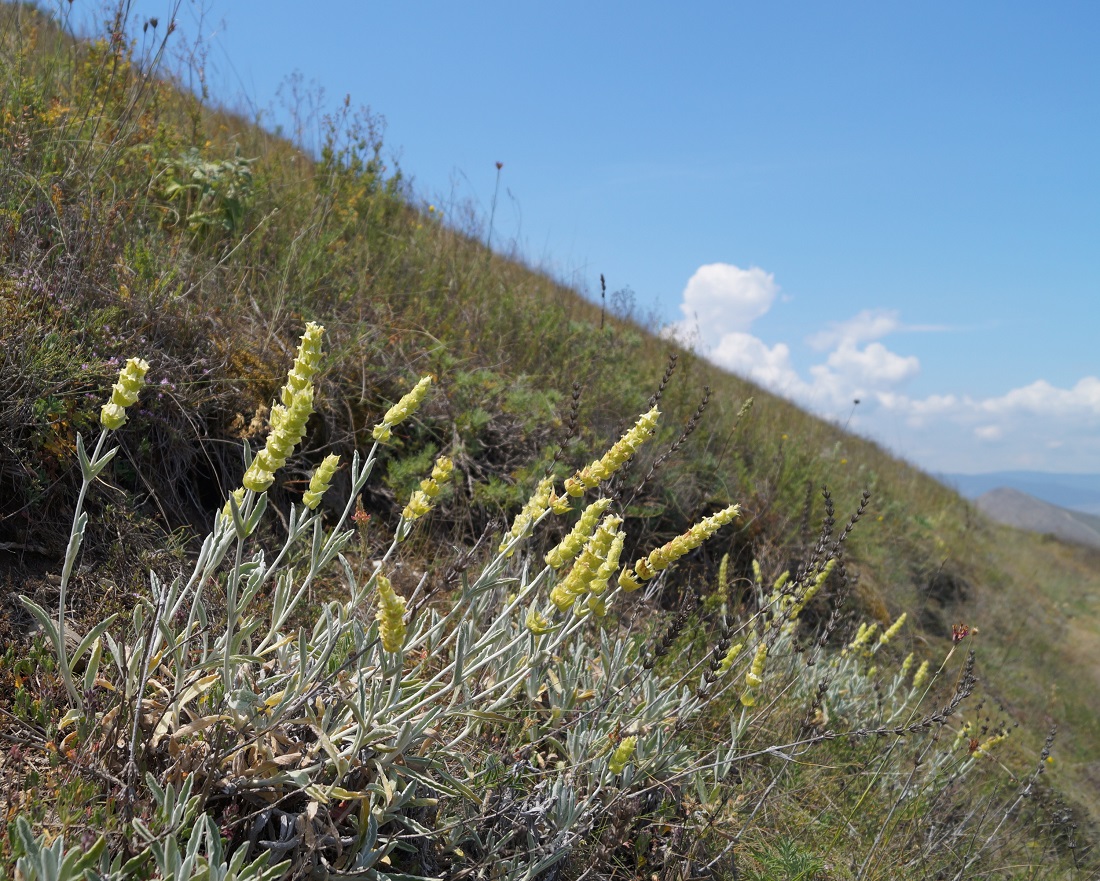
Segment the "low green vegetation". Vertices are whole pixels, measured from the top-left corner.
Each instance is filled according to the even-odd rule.
[[[0,571],[7,600],[0,609],[0,787],[0,872],[31,878],[604,878],[1092,878],[1097,745],[1100,578],[1094,553],[994,527],[956,495],[873,444],[807,415],[648,332],[625,293],[607,313],[553,280],[481,246],[486,237],[463,206],[420,205],[385,156],[376,121],[346,104],[318,120],[318,159],[154,75],[172,38],[162,21],[133,41],[119,16],[97,41],[75,41],[59,22],[21,4],[0,6],[0,442]]]

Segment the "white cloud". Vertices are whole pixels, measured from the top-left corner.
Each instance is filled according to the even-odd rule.
[[[1089,376],[1064,389],[1040,379],[996,396],[979,398],[947,392],[918,398],[907,395],[903,387],[921,371],[919,358],[890,350],[880,339],[898,332],[941,332],[956,329],[938,325],[904,325],[897,311],[865,310],[806,339],[807,347],[822,354],[804,373],[795,367],[792,347],[786,342],[768,343],[751,333],[752,323],[767,313],[779,298],[780,290],[773,275],[756,266],[746,270],[729,264],[714,263],[699,268],[685,287],[680,308],[686,319],[669,329],[674,336],[692,341],[708,359],[802,405],[824,417],[838,419],[851,413],[851,428],[875,438],[930,469],[946,471],[983,471],[1017,468],[1095,471],[1100,457],[1100,378]],[[852,401],[858,397],[862,403],[853,414]]]
[[[828,328],[810,336],[806,341],[815,351],[824,351],[847,342],[854,345],[863,342],[877,340],[899,329],[901,325],[896,311],[874,310],[864,310],[847,321],[830,323]]]
[[[772,274],[754,266],[746,270],[731,264],[714,263],[700,266],[689,280],[684,290],[680,307],[685,319],[680,324],[681,330],[690,332],[697,330],[704,344],[709,347],[718,344],[724,334],[747,331],[754,321],[768,312],[779,291]]]
[[[716,363],[736,373],[750,378],[765,387],[783,393],[791,394],[803,385],[790,361],[790,348],[781,342],[770,348],[758,338],[747,333],[731,332],[723,334],[718,344],[710,350],[709,357]]]

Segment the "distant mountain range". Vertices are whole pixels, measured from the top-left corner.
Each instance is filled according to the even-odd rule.
[[[947,485],[954,488],[967,498],[975,499],[995,489],[1007,488],[1012,489],[1059,507],[1094,515],[1100,515],[1100,474],[1077,474],[1022,471],[1006,471],[981,474],[941,474],[936,477]]]
[[[975,504],[993,520],[1014,527],[1055,536],[1059,539],[1100,549],[1100,517],[1066,509],[1049,503],[1012,488],[1001,487],[982,494],[975,500]]]

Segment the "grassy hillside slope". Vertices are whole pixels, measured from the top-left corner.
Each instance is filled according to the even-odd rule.
[[[403,544],[397,591],[411,597],[422,575],[429,595],[459,590],[461,571],[491,559],[499,536],[547,472],[562,478],[599,455],[655,402],[664,414],[657,437],[607,487],[628,536],[622,559],[636,559],[705,517],[739,501],[742,520],[681,560],[657,590],[633,595],[616,621],[665,649],[659,671],[675,676],[727,638],[714,610],[719,561],[727,554],[731,609],[809,559],[835,504],[834,538],[867,490],[871,502],[799,625],[807,646],[824,626],[827,657],[838,657],[861,621],[884,628],[906,611],[909,625],[854,677],[865,703],[886,706],[892,693],[878,672],[912,650],[936,664],[959,646],[929,702],[948,701],[967,648],[975,647],[975,697],[935,723],[973,766],[974,790],[944,784],[936,798],[954,799],[944,821],[968,832],[939,838],[920,824],[948,801],[907,814],[889,791],[852,790],[853,774],[882,764],[904,741],[867,731],[850,739],[823,737],[845,697],[802,694],[797,673],[760,731],[817,731],[823,752],[779,774],[770,753],[745,765],[742,789],[709,802],[700,794],[662,792],[672,811],[632,794],[620,840],[593,850],[606,878],[650,871],[680,877],[687,846],[674,829],[693,829],[708,857],[694,864],[720,876],[730,853],[742,877],[954,877],[986,852],[995,877],[1088,877],[1091,817],[1100,817],[1100,567],[1096,553],[994,526],[957,494],[868,441],[810,415],[656,336],[625,308],[609,314],[552,279],[483,246],[476,218],[417,205],[398,169],[387,167],[375,120],[344,105],[321,119],[321,158],[157,78],[165,22],[136,45],[115,20],[104,39],[82,44],[24,5],[0,5],[0,729],[12,746],[1,769],[8,823],[28,815],[34,829],[122,836],[128,817],[115,787],[123,771],[59,749],[65,692],[19,595],[56,606],[70,524],[79,501],[76,437],[96,434],[104,395],[130,357],[151,364],[144,394],[114,438],[121,450],[81,502],[90,513],[67,602],[74,630],[86,631],[148,592],[147,571],[177,572],[242,477],[242,444],[257,450],[267,431],[268,413],[308,321],[325,325],[313,414],[299,449],[267,493],[275,513],[261,541],[276,549],[312,470],[330,452],[365,451],[385,410],[426,373],[435,376],[433,393],[379,454],[348,556],[357,567],[384,554],[401,510],[440,453],[454,461],[454,480],[430,518]],[[333,527],[352,496],[352,477],[341,468],[322,509]],[[720,741],[730,706],[715,704],[692,736]],[[1004,721],[1021,723],[993,758],[975,745]],[[433,855],[440,867],[479,859],[464,838]],[[311,606],[346,590],[341,573],[318,579]],[[219,815],[227,842],[248,840],[236,815]],[[1059,729],[1051,763],[1039,760],[1051,726]],[[556,864],[566,877],[583,877],[585,861]],[[22,847],[11,832],[2,855],[10,862]],[[569,525],[548,525],[541,552]]]

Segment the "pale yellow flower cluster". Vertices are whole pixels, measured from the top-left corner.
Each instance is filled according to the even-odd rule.
[[[421,481],[419,489],[413,492],[408,503],[402,513],[402,518],[407,521],[413,521],[429,513],[441,491],[443,485],[450,481],[453,470],[453,462],[449,457],[441,456],[436,461],[430,476]]]
[[[564,490],[569,496],[580,497],[585,490],[593,488],[603,481],[608,479],[632,457],[645,441],[654,434],[660,411],[655,407],[640,417],[634,426],[623,435],[601,459],[592,462],[564,482]]]
[[[623,590],[630,591],[638,589],[642,582],[648,581],[656,577],[658,573],[714,535],[722,526],[726,525],[739,516],[741,510],[739,505],[734,504],[692,526],[690,530],[650,553],[647,557],[636,561],[634,569],[627,569],[619,576],[618,583]]]
[[[533,525],[549,508],[557,514],[565,514],[569,509],[569,498],[557,496],[554,490],[554,482],[552,477],[546,477],[540,481],[535,491],[516,517],[509,532],[505,535],[497,551],[503,553],[511,542],[527,534]]]
[[[784,596],[780,602],[780,610],[788,615],[788,626],[793,627],[799,616],[806,606],[817,594],[837,565],[837,558],[830,558],[800,595],[790,596]],[[779,593],[787,580],[788,572],[777,581],[774,591]]]
[[[372,435],[375,440],[385,443],[391,439],[393,427],[403,421],[417,409],[427,394],[432,378],[431,376],[424,376],[419,381],[416,386],[402,397],[396,404],[387,411],[382,421],[374,427]]]
[[[255,492],[263,492],[273,484],[275,472],[284,466],[291,453],[304,436],[306,424],[313,411],[313,379],[320,362],[320,342],[325,328],[311,321],[302,336],[293,367],[288,373],[288,379],[280,394],[280,403],[273,407],[269,418],[271,429],[265,447],[251,463],[242,481],[246,488]]]
[[[150,365],[142,359],[130,358],[120,372],[118,381],[113,385],[110,401],[101,408],[101,425],[110,430],[115,430],[121,427],[127,420],[125,409],[135,403],[145,382],[145,377]]]
[[[400,651],[404,643],[406,632],[404,617],[406,606],[406,600],[396,594],[389,579],[378,573],[377,580],[378,608],[376,613],[381,641],[384,649],[389,652],[395,653]]]
[[[719,666],[719,675],[724,675],[731,669],[733,664],[743,648],[743,643],[737,643],[730,648],[725,655]]]
[[[600,518],[611,504],[611,499],[602,498],[591,504],[586,508],[569,534],[552,550],[545,557],[546,564],[556,570],[562,568],[574,559],[581,551],[595,529]]]
[[[617,570],[625,536],[620,530],[622,518],[612,515],[605,518],[585,545],[577,561],[566,577],[553,588],[550,595],[551,602],[561,611],[567,611],[578,598],[588,595],[587,609],[600,618],[606,613],[606,605],[602,597],[608,588],[609,582]]]
[[[330,485],[340,460],[339,454],[328,454],[311,477],[309,488],[303,495],[303,503],[310,510],[315,510],[320,503],[324,494]]]
[[[865,622],[861,622],[854,638],[842,651],[842,655],[845,655],[852,651],[863,648],[870,640],[876,632],[878,627],[877,623],[868,624]]]
[[[878,641],[876,649],[886,645],[900,631],[906,620],[908,614],[903,612],[894,623],[881,634]]]
[[[919,689],[927,682],[929,667],[929,663],[926,659],[918,669],[916,674],[914,676],[912,685],[914,689]]]
[[[747,707],[755,706],[757,690],[763,685],[763,677],[768,650],[767,643],[761,642],[758,646],[751,666],[745,677],[747,689],[741,696],[741,703]]]
[[[609,760],[608,767],[610,772],[615,775],[621,774],[632,757],[635,751],[637,743],[637,736],[630,736],[622,738]]]

